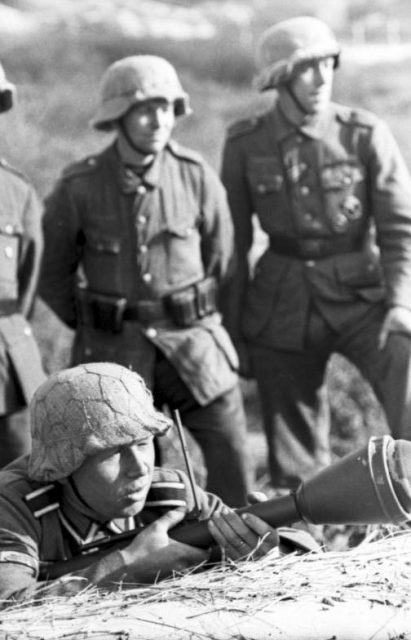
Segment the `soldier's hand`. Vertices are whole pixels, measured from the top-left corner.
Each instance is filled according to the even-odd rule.
[[[253,377],[250,359],[247,347],[244,342],[236,342],[234,346],[237,352],[239,360],[239,368],[238,373],[242,378],[249,379]]]
[[[241,516],[227,507],[223,507],[220,513],[214,514],[208,523],[209,530],[215,540],[222,549],[226,556],[233,560],[237,560],[241,558],[257,559],[265,555],[272,549],[278,546],[278,535],[275,529],[273,528],[260,518],[250,513],[243,513]]]
[[[383,349],[386,345],[390,333],[402,333],[411,336],[411,310],[405,307],[395,306],[388,311],[384,319],[379,336],[379,348]]]
[[[209,558],[210,551],[200,549],[172,540],[168,535],[168,531],[185,518],[185,510],[175,509],[170,511],[144,529],[126,548],[121,551],[128,569],[128,576],[132,572],[134,580],[138,582],[150,582],[160,578],[164,578],[174,572],[180,572],[203,563]]]

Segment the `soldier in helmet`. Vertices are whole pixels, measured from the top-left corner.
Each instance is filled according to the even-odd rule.
[[[4,160],[0,160],[0,468],[19,456],[28,452],[30,448],[30,432],[28,411],[27,406],[35,390],[45,377],[42,367],[40,354],[27,319],[32,307],[38,279],[42,249],[41,214],[39,203],[33,189],[24,176],[12,167]],[[16,90],[14,85],[7,81],[4,71],[0,64],[0,113],[5,113],[12,108]]]
[[[45,253],[40,284],[40,295],[63,322],[76,330],[73,363],[101,360],[118,362],[141,373],[153,391],[156,405],[179,409],[184,423],[202,448],[208,473],[207,487],[232,506],[243,504],[247,491],[247,467],[245,457],[245,418],[236,370],[238,363],[234,348],[220,321],[216,303],[219,283],[229,276],[232,265],[233,230],[224,190],[215,173],[196,153],[180,146],[171,139],[176,120],[190,112],[188,96],[183,90],[174,68],[165,60],[156,56],[139,55],[121,59],[110,66],[103,77],[100,105],[92,123],[97,130],[114,133],[114,139],[104,151],[68,167],[47,201],[44,219]]]
[[[91,585],[118,590],[119,583],[134,584],[150,582],[209,560],[210,552],[170,539],[167,532],[186,517],[195,505],[187,477],[180,471],[154,468],[153,436],[165,434],[171,421],[153,407],[152,395],[139,375],[120,365],[112,363],[88,363],[55,373],[38,388],[31,403],[32,433],[33,444],[31,454],[20,458],[0,473],[0,600],[14,600],[47,595],[69,595]],[[277,545],[277,532],[255,515],[240,516],[224,505],[219,498],[196,487],[196,493],[202,519],[212,519],[208,524],[211,535],[230,558],[259,557]],[[72,581],[67,576],[70,564],[63,564],[56,573],[56,564],[80,556],[85,545],[98,547],[102,538],[114,542],[103,557],[89,553],[83,557],[83,567],[75,571]],[[131,532],[123,546],[115,537],[124,532]]]
[[[336,351],[350,360],[370,382],[385,411],[389,426],[395,438],[411,438],[411,180],[399,151],[385,123],[371,113],[331,102],[333,76],[339,62],[340,48],[330,28],[318,19],[299,16],[276,24],[263,34],[258,46],[258,68],[257,85],[260,91],[274,91],[274,100],[267,113],[235,123],[228,131],[224,151],[222,173],[234,222],[240,266],[223,296],[225,323],[239,353],[243,374],[256,376],[267,440],[272,484],[279,489],[293,487],[330,461],[329,440],[329,416],[324,377],[329,356]],[[256,213],[269,243],[251,275],[247,256],[253,241],[252,214]]]

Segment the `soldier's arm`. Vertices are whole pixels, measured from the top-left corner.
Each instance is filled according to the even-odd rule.
[[[77,273],[81,250],[79,240],[80,235],[78,206],[72,193],[68,182],[61,180],[54,191],[46,200],[43,221],[44,245],[44,252],[39,284],[39,295],[60,319],[67,325],[74,329],[76,325],[75,288]]]
[[[235,272],[234,255],[234,232],[225,190],[218,176],[206,163],[202,168],[201,207],[201,245],[202,259],[207,277],[214,274],[221,283]]]
[[[410,289],[411,285],[411,178],[397,145],[389,129],[382,121],[378,121],[371,133],[369,163],[371,178],[371,212],[375,220],[377,233],[377,240],[381,253],[381,260],[387,292],[387,303],[389,307],[401,306],[411,309]]]
[[[26,316],[30,313],[33,303],[37,288],[43,247],[43,239],[41,227],[41,208],[37,197],[33,189],[29,187],[26,200],[24,204],[22,220],[23,226],[21,250],[19,256],[18,272],[19,292],[19,301],[21,312]]]
[[[252,204],[246,182],[244,161],[235,140],[228,139],[224,148],[222,164],[222,180],[227,192],[229,206],[234,226],[235,242],[235,248],[237,263],[235,272],[222,291],[222,310],[225,324],[234,342],[238,343],[241,339],[240,330],[240,319],[243,306],[245,290],[249,279],[249,269],[248,256],[253,240],[252,213]]]

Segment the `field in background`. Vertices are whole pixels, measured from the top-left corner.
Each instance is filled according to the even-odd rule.
[[[235,119],[265,106],[267,99],[256,96],[251,88],[252,62],[250,51],[228,37],[212,43],[186,43],[101,39],[95,33],[71,38],[69,34],[49,32],[41,39],[27,42],[3,39],[0,45],[0,57],[11,80],[19,86],[19,102],[13,112],[0,118],[1,154],[27,174],[35,185],[42,198],[49,192],[63,167],[69,162],[96,151],[109,142],[109,136],[90,131],[88,123],[95,106],[100,76],[107,65],[117,58],[134,53],[156,53],[170,58],[179,68],[185,89],[190,93],[194,114],[179,124],[175,135],[178,140],[200,151],[218,171],[222,143],[226,126]],[[336,78],[335,97],[342,102],[371,109],[388,121],[411,168],[411,95],[409,85],[409,65],[405,62],[360,65],[361,60],[354,62],[348,55],[346,65],[342,55],[342,67]],[[368,387],[342,358],[334,357],[329,368],[328,383],[331,395],[333,421],[332,442],[335,455],[341,455],[363,444],[370,435],[384,433],[385,425],[379,407]],[[52,371],[68,363],[70,336],[41,306],[37,304],[34,318],[36,331],[48,369]],[[257,399],[253,382],[242,382],[250,425],[250,451],[260,484],[264,483],[265,463],[265,443],[261,433]]]

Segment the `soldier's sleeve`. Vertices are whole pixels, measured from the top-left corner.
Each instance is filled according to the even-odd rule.
[[[377,240],[381,253],[381,259],[387,291],[387,302],[389,306],[402,306],[411,308],[411,178],[399,149],[391,133],[383,121],[378,121],[371,134],[370,156],[369,160],[371,169],[371,211],[376,223]]]
[[[222,167],[222,180],[227,192],[229,206],[234,226],[236,265],[235,272],[222,289],[221,302],[221,308],[225,325],[233,341],[237,342],[241,340],[240,329],[240,321],[245,292],[249,277],[249,270],[248,255],[253,241],[252,213],[252,205],[246,181],[245,161],[235,140],[229,137],[226,141],[223,152]]]
[[[77,267],[79,262],[78,223],[79,216],[78,208],[71,190],[69,181],[61,180],[45,202],[45,210],[43,218],[44,250],[39,286],[39,295],[59,318],[67,325],[73,329],[76,325],[75,290]]]
[[[19,508],[20,499],[3,491],[0,496],[0,600],[19,599],[26,597],[32,590],[36,588],[39,568],[38,544],[37,546],[38,533],[29,513],[25,512],[23,508]]]
[[[205,269],[206,275],[214,275],[222,282],[234,272],[234,240],[233,227],[225,190],[218,176],[208,165],[203,164],[203,175],[201,213],[201,246],[202,258]]]
[[[18,273],[20,309],[25,316],[29,315],[37,289],[43,246],[43,239],[41,225],[41,207],[33,188],[29,187],[27,196],[24,206],[22,219],[23,227],[22,244],[19,258]]]

